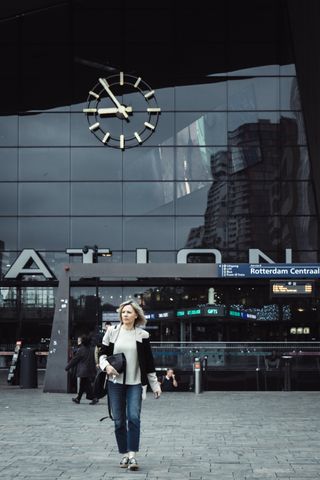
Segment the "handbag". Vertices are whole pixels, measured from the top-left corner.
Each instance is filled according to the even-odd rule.
[[[107,360],[110,365],[120,374],[121,373],[125,373],[126,367],[126,358],[124,354],[122,353],[117,353],[107,357]]]
[[[94,393],[96,398],[102,398],[107,395],[108,389],[108,374],[100,369],[97,374],[94,383],[93,387]],[[125,384],[126,370],[126,356],[122,353],[119,353],[107,356],[107,361],[119,374],[123,373],[123,384]],[[109,415],[100,419],[102,421],[107,418],[113,419],[110,405],[109,396],[108,399],[108,411]]]
[[[98,399],[102,398],[107,395],[108,387],[107,383],[108,381],[108,377],[107,373],[99,368],[94,380],[93,385],[93,392],[94,398],[98,398]],[[123,383],[125,383],[125,379],[126,361],[125,355],[122,353],[118,353],[113,355],[108,356],[107,359],[109,363],[119,374],[124,372],[124,378]]]

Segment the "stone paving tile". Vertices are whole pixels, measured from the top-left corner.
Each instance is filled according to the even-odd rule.
[[[152,480],[305,480],[320,478],[320,415],[318,406],[320,394],[316,392],[206,392],[200,395],[189,393],[164,394],[156,403],[150,394],[143,404],[141,450],[138,458],[142,468],[136,473],[118,468],[119,458],[115,444],[112,421],[98,422],[107,409],[105,400],[93,407],[84,402],[76,407],[71,401],[72,394],[44,394],[41,389],[22,390],[18,387],[1,388],[0,400],[0,480],[123,480],[133,476],[137,479]]]

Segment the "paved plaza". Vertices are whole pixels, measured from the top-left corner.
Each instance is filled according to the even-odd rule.
[[[206,392],[199,395],[187,392],[164,393],[159,400],[155,400],[150,393],[143,403],[141,450],[138,457],[141,469],[134,473],[118,467],[120,457],[116,450],[112,420],[98,421],[106,412],[106,398],[95,406],[90,406],[88,400],[76,406],[71,400],[73,395],[43,393],[41,386],[37,389],[22,389],[17,386],[7,386],[2,382],[0,396],[0,480],[85,480],[127,479],[131,476],[145,480],[186,480],[245,480],[264,479],[299,480],[320,478],[320,392]]]

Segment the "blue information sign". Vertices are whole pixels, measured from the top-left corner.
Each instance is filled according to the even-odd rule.
[[[228,278],[303,278],[320,278],[320,264],[268,264],[218,264],[218,271],[219,277]]]

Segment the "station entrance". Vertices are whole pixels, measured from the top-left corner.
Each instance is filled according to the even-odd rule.
[[[168,278],[167,266],[151,264],[139,265],[114,265],[109,271],[107,280],[104,265],[74,265],[67,268],[60,278],[56,301],[56,306],[48,357],[45,391],[66,391],[67,385],[63,373],[57,378],[56,371],[63,372],[70,346],[81,333],[99,333],[104,321],[117,322],[117,307],[124,300],[135,299],[144,309],[148,322],[147,328],[150,332],[152,341],[158,346],[171,344],[172,349],[178,345],[182,348],[201,348],[205,343],[251,345],[258,343],[269,343],[266,353],[273,343],[317,343],[319,339],[319,314],[317,297],[308,297],[297,299],[279,299],[270,298],[270,286],[267,280],[238,279],[233,281],[217,278],[215,264],[197,265],[193,264],[175,265],[176,271]]]

